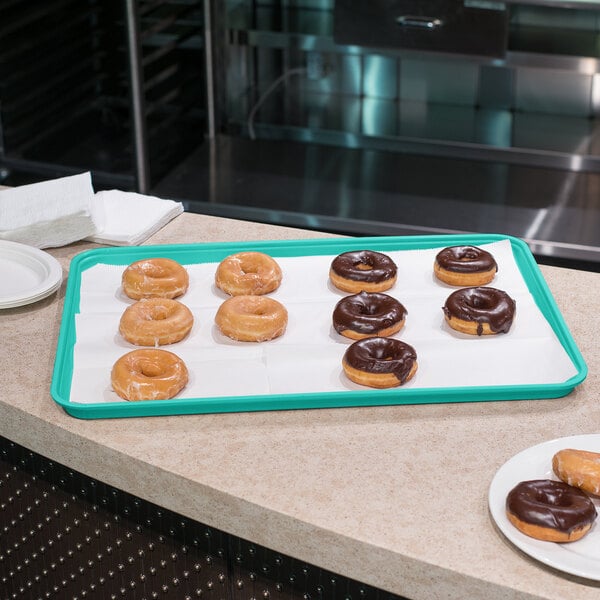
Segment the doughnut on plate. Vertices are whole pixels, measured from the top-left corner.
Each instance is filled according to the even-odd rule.
[[[552,470],[552,456],[561,449],[570,448],[600,452],[600,434],[586,434],[555,439],[526,449],[509,459],[496,473],[490,486],[488,499],[491,516],[500,531],[512,544],[531,557],[552,568],[590,580],[600,581],[600,524],[597,518],[588,533],[581,540],[563,544],[537,540],[523,534],[512,525],[506,516],[505,507],[506,496],[515,485],[522,481],[534,479],[545,479],[558,480]],[[600,496],[590,496],[596,507],[600,516]]]

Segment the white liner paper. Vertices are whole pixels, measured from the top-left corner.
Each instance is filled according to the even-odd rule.
[[[333,287],[328,280],[329,266],[335,255],[275,258],[284,272],[281,287],[270,295],[285,305],[289,314],[288,328],[282,337],[263,343],[236,342],[222,335],[214,324],[214,314],[227,296],[213,285],[217,263],[187,264],[191,287],[179,300],[190,308],[195,318],[193,329],[185,340],[162,348],[181,356],[190,371],[190,381],[179,397],[194,398],[300,393],[317,393],[366,389],[348,380],[343,373],[340,360],[351,341],[337,334],[332,326],[331,317],[335,304],[346,294]],[[403,387],[424,388],[562,383],[576,374],[577,370],[534,301],[516,264],[509,240],[480,245],[493,254],[499,266],[499,273],[489,285],[504,290],[516,300],[516,318],[509,333],[480,337],[457,333],[446,325],[441,308],[449,294],[456,289],[437,280],[433,274],[433,261],[440,248],[386,252],[398,265],[398,281],[387,293],[397,298],[407,309],[406,325],[396,336],[415,347],[418,357],[418,373]],[[97,264],[82,273],[80,296],[80,314],[76,315],[76,339],[70,402],[89,403],[122,401],[110,388],[111,365],[122,355],[136,347],[123,340],[118,332],[119,320],[126,307],[133,302],[120,291],[123,266]]]

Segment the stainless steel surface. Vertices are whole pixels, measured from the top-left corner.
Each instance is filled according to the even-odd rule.
[[[235,73],[246,79],[229,86],[227,125],[238,126],[252,137],[312,142],[349,147],[506,162],[531,166],[600,171],[600,158],[596,118],[600,105],[599,63],[596,57],[599,32],[589,11],[562,11],[565,29],[558,27],[558,14],[514,8],[509,48],[504,59],[449,55],[333,43],[336,14],[329,9],[334,3],[320,2],[318,8],[277,8],[274,3],[257,5],[253,9],[232,11],[227,25],[233,58],[247,67],[234,66]],[[248,126],[248,114],[252,115],[252,127]],[[285,79],[285,85],[272,85]]]
[[[146,114],[143,77],[144,73],[142,65],[141,52],[139,9],[137,0],[126,0],[126,22],[129,69],[130,97],[133,122],[132,132],[135,149],[135,173],[138,192],[143,193],[148,193],[150,186],[150,178],[146,124]]]
[[[213,45],[212,9],[210,0],[203,0],[204,18],[204,59],[206,75],[205,77],[206,83],[206,102],[207,124],[207,136],[210,140],[216,136],[216,117],[214,79],[214,68]]]
[[[506,53],[507,39],[508,12],[506,4],[499,2],[474,2],[459,0],[380,0],[376,2],[357,2],[353,0],[336,0],[333,7],[334,22],[333,37],[336,43],[346,46],[364,46],[374,48],[403,48],[471,55],[501,57]]]
[[[600,175],[485,161],[467,160],[290,142],[261,140],[252,141],[221,136],[213,144],[198,151],[155,188],[154,193],[183,200],[187,210],[224,216],[358,235],[412,235],[447,232],[505,233],[525,239],[541,261],[557,264],[564,260],[572,266],[600,270],[600,188]]]

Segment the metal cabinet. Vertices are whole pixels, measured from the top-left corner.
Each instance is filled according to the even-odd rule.
[[[508,8],[504,2],[449,0],[377,0],[370,2],[355,0],[336,0],[334,11],[334,27],[333,36],[336,43],[383,48],[395,48],[501,57],[505,55],[508,29]]]

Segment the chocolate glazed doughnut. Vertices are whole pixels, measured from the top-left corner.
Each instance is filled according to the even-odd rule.
[[[455,330],[472,335],[491,335],[499,333],[507,333],[512,325],[516,308],[516,303],[506,292],[490,287],[472,287],[458,290],[452,293],[447,299],[442,309],[448,324]]]
[[[465,286],[479,286],[487,284],[494,278],[498,268],[496,261],[490,253],[480,248],[473,246],[451,246],[442,250],[437,254],[434,265],[434,272],[437,278],[450,285]]]
[[[332,261],[329,275],[332,282],[338,289],[352,293],[358,293],[362,291],[373,292],[381,292],[390,288],[395,284],[397,276],[397,267],[391,258],[384,254],[368,250],[346,252],[339,255]]]
[[[343,369],[349,379],[361,385],[378,388],[387,388],[402,385],[411,379],[417,371],[417,355],[415,350],[412,346],[394,338],[372,337],[356,341],[347,348],[342,361]]]
[[[333,325],[335,330],[343,336],[353,339],[361,339],[367,337],[386,337],[397,333],[403,326],[407,312],[404,306],[396,299],[386,294],[380,293],[371,293],[362,291],[358,294],[344,297],[337,303],[333,312]]]
[[[589,497],[582,491],[564,483],[550,480],[533,480],[522,482],[515,486],[509,493],[506,500],[506,511],[509,521],[523,533],[537,539],[558,542],[571,542],[581,538],[588,532],[597,516],[595,506]]]

